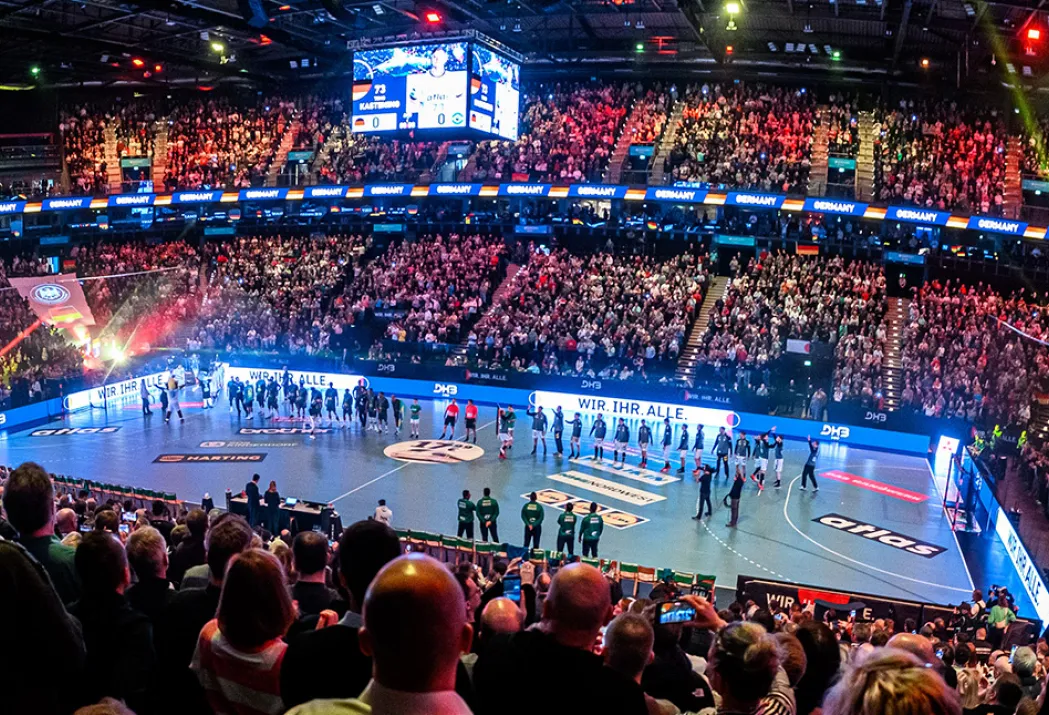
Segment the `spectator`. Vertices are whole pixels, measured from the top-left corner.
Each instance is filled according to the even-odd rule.
[[[280,695],[280,667],[286,648],[283,637],[295,618],[294,607],[286,587],[283,568],[274,556],[261,549],[249,549],[232,557],[228,565],[215,618],[207,623],[201,631],[190,667],[196,675],[214,712],[226,713],[281,715],[286,709]]]
[[[80,583],[74,562],[75,550],[62,544],[55,535],[55,512],[54,489],[50,478],[41,466],[32,462],[27,462],[12,471],[4,486],[3,503],[9,522],[19,533],[19,541],[36,560],[43,565],[63,602],[68,605],[79,598],[81,594]]]
[[[208,584],[203,588],[187,588],[184,581],[183,587],[172,599],[156,628],[156,648],[163,676],[170,679],[165,688],[185,691],[185,699],[175,710],[181,712],[190,711],[195,712],[208,706],[202,702],[203,695],[195,679],[188,669],[201,630],[215,615],[218,608],[222,586],[227,566],[232,558],[251,546],[253,532],[241,517],[227,513],[217,518],[208,533],[207,548]]]
[[[950,689],[936,673],[926,667],[920,659],[904,651],[888,648],[878,650],[848,668],[840,682],[828,693],[823,710],[824,715],[871,715],[890,712],[935,715],[961,715],[961,707],[957,693]]]
[[[152,624],[156,623],[175,594],[167,577],[168,557],[163,536],[159,531],[151,527],[146,527],[133,532],[128,539],[126,548],[128,561],[135,574],[136,582],[127,591],[127,599],[132,608],[147,616]]]
[[[647,695],[671,703],[683,712],[699,712],[714,705],[715,699],[710,682],[694,670],[692,662],[681,645],[683,626],[679,624],[658,624],[654,626],[653,660],[644,670],[640,684]],[[669,600],[677,597],[676,592],[654,598]]]
[[[176,587],[180,585],[184,575],[189,568],[205,564],[206,560],[205,540],[207,535],[208,525],[208,514],[200,509],[193,509],[186,516],[185,524],[188,533],[177,546],[172,553],[168,574],[171,581]]]
[[[86,653],[81,626],[66,610],[52,585],[47,572],[22,545],[0,539],[0,598],[5,614],[3,629],[10,656],[0,670],[0,687],[6,712],[42,715],[64,715],[83,702]],[[53,679],[45,676],[57,666],[61,668],[62,682],[59,687]]]
[[[796,699],[794,689],[804,673],[806,666],[805,652],[800,642],[794,635],[783,632],[779,632],[774,634],[779,647],[780,664],[769,694],[762,698],[757,712],[761,715],[795,715],[797,711]]]
[[[358,635],[362,625],[361,612],[367,588],[381,568],[400,554],[400,544],[396,534],[387,526],[372,519],[351,524],[340,537],[338,553],[338,572],[340,584],[348,593],[347,612],[337,624],[323,629],[303,633],[290,638],[281,673],[281,691],[285,704],[290,707],[316,699],[354,698],[363,691],[372,674],[372,660],[360,651]]]
[[[505,691],[507,682],[541,682],[551,684],[543,708],[552,715],[589,710],[643,715],[647,709],[641,689],[628,678],[603,666],[600,658],[591,652],[600,630],[612,618],[609,585],[598,569],[577,563],[561,568],[554,577],[549,594],[543,606],[542,619],[536,627],[490,643],[473,671],[479,714],[494,713],[507,714],[532,712],[534,704],[527,699],[512,696]],[[562,679],[566,672],[574,675],[571,683]],[[587,689],[579,689],[576,683],[588,683]]]
[[[603,659],[606,667],[627,677],[640,685],[643,672],[655,657],[653,652],[654,634],[649,618],[633,613],[623,613],[615,617],[607,628],[604,635]],[[679,712],[676,706],[669,701],[657,699],[646,693],[644,697],[649,715],[674,715]]]
[[[1035,677],[1035,672],[1038,665],[1038,659],[1034,651],[1030,647],[1020,646],[1012,655],[1012,662],[1013,674],[1017,676],[1025,695],[1033,699],[1037,699],[1042,690],[1043,682]]]
[[[364,624],[360,631],[360,650],[373,658],[373,676],[357,701],[316,700],[291,710],[292,715],[317,715],[350,712],[370,712],[376,715],[428,715],[435,713],[450,715],[468,715],[471,711],[455,690],[456,674],[460,654],[469,649],[473,631],[464,619],[466,611],[461,589],[444,566],[430,557],[419,554],[411,554],[396,559],[383,567],[366,593],[363,612]]]
[[[476,634],[473,651],[462,656],[462,661],[468,676],[472,679],[474,667],[479,656],[490,641],[497,636],[513,634],[522,630],[524,615],[520,606],[508,598],[500,596],[489,600],[481,612],[480,627]]]
[[[749,622],[735,622],[727,625],[720,630],[708,656],[708,667],[712,686],[721,697],[718,713],[754,712],[761,700],[768,695],[779,666],[778,648],[775,639],[768,635],[762,626]]]
[[[838,673],[841,662],[841,655],[836,637],[828,626],[813,620],[802,622],[794,634],[801,644],[805,654],[806,666],[804,673],[795,688],[798,715],[808,715],[821,706],[825,693]]]
[[[281,521],[280,508],[282,500],[277,488],[275,481],[271,481],[268,488],[263,497],[266,511],[266,527],[272,535],[277,535],[280,531],[280,519]]]
[[[58,511],[55,518],[55,526],[57,535],[59,539],[64,539],[67,535],[77,532],[78,524],[77,516],[74,510],[70,508],[63,508]]]
[[[319,615],[322,610],[331,608],[340,601],[338,592],[328,587],[326,581],[329,552],[327,540],[320,532],[304,531],[295,536],[292,549],[294,570],[298,578],[292,588],[292,598],[297,602],[299,615]],[[338,609],[344,611],[344,606]]]
[[[146,616],[129,605],[125,593],[130,583],[130,572],[124,547],[107,533],[95,531],[85,535],[76,551],[75,566],[83,588],[82,598],[70,606],[70,613],[81,622],[87,654],[87,701],[94,702],[106,695],[127,701],[133,708],[139,708],[144,702],[148,688],[152,685],[155,663],[152,626]],[[119,634],[119,647],[113,648],[114,634]]]

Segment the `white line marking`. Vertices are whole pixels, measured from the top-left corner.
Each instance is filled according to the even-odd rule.
[[[597,461],[590,455],[579,458],[572,458],[568,461],[572,463],[613,474],[654,486],[661,486],[682,480],[679,477],[629,465],[624,468],[614,467],[610,464]]]
[[[412,465],[412,463],[405,463],[378,476],[367,482],[356,487],[333,499],[329,500],[331,504],[334,503],[363,489],[407,467]],[[495,423],[493,419],[478,428],[478,432]]]
[[[957,533],[954,528],[951,528],[951,533],[956,543],[958,554],[962,561],[968,579],[970,584],[970,589],[975,589],[975,585],[968,566],[958,540]],[[927,459],[925,463],[934,484],[939,492],[936,476],[932,469],[932,466]],[[944,504],[945,498],[940,501],[941,512],[945,518],[949,519]],[[949,475],[945,478],[945,482],[950,479]]]
[[[881,569],[857,560],[853,559],[823,545],[800,530],[789,517],[787,510],[794,484],[801,478],[797,475],[789,484],[786,498],[783,507],[783,515],[788,524],[801,536],[819,548],[844,560],[869,570],[881,573],[896,579],[900,579],[920,584],[963,593],[971,593],[971,589],[963,589],[938,583],[928,582]]]
[[[709,528],[708,519],[701,522],[706,531],[723,547],[745,561],[770,574],[778,580],[793,583],[798,583],[798,582],[768,568],[763,565],[748,558],[726,543],[715,533]]]
[[[665,496],[648,492],[573,470],[569,470],[561,473],[547,475],[548,479],[567,484],[582,489],[599,493],[608,498],[619,500],[638,506],[642,506],[665,500]]]

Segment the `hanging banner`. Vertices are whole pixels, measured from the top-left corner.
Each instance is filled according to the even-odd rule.
[[[21,278],[10,278],[9,282],[29,303],[42,322],[50,326],[70,328],[77,324],[88,326],[95,326],[95,321],[86,300],[80,284],[75,274],[56,275]]]

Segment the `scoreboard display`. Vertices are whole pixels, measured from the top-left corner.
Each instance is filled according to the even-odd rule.
[[[506,57],[483,45],[471,44],[472,71],[470,89],[470,106],[469,127],[512,141],[517,140],[520,102],[520,65]]]
[[[356,133],[391,132],[407,130],[446,129],[465,129],[467,125],[467,99],[469,47],[467,42],[448,42],[363,50],[355,53],[353,67],[352,130]]]

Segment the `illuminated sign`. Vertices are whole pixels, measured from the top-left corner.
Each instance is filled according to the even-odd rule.
[[[324,187],[306,187],[304,190],[304,198],[308,199],[313,198],[344,198],[348,187],[344,186],[326,186]]]
[[[904,222],[934,225],[946,225],[951,215],[949,212],[945,212],[915,207],[901,207],[891,206],[886,209],[886,220],[894,220]]]
[[[406,196],[410,195],[413,185],[409,184],[384,184],[380,185],[372,185],[364,187],[363,195],[367,197],[387,197]]]
[[[505,196],[542,197],[547,195],[551,188],[552,184],[513,183],[515,184],[504,184],[499,186],[499,196]]]
[[[240,200],[277,200],[284,199],[288,192],[288,188],[255,188],[251,189],[242,189],[239,193]]]
[[[433,184],[429,186],[428,195],[433,196],[469,196],[478,195],[482,187],[482,184]]]
[[[995,530],[998,537],[1004,545],[1012,563],[1043,625],[1049,624],[1049,595],[1036,563],[1030,556],[1009,520],[1007,512],[999,507],[996,518]]]
[[[682,188],[678,187],[668,188],[657,188],[651,187],[646,190],[645,200],[664,201],[682,203],[700,203],[704,201],[708,192],[704,189]]]
[[[568,197],[591,198],[620,199],[625,197],[629,187],[625,186],[613,186],[582,184],[576,184],[569,187]]]
[[[127,194],[123,195],[110,196],[108,200],[108,206],[141,207],[145,207],[152,206],[155,198],[155,194]]]
[[[211,203],[220,201],[223,193],[220,189],[215,191],[185,191],[173,193],[172,200],[173,204]]]
[[[23,210],[26,202],[22,201],[16,201],[12,202],[0,202],[0,214],[8,214],[21,213]]]
[[[661,422],[664,418],[668,418],[674,423],[686,422],[690,424],[700,424],[729,429],[736,427],[739,423],[739,416],[733,411],[686,405],[607,397],[596,397],[592,395],[571,394],[543,391],[535,391],[535,405],[552,410],[561,405],[564,414],[570,415],[576,412],[591,414],[601,413],[605,416],[610,432],[614,431],[611,420],[621,418],[630,420],[639,419]]]
[[[345,374],[297,371],[289,371],[290,379],[297,385],[302,385],[323,391],[333,384],[340,392],[346,389],[352,389],[358,385],[358,381],[363,379],[366,388],[369,384],[369,380],[355,374]],[[254,385],[260,378],[268,381],[271,377],[281,383],[283,375],[283,370],[239,367],[230,367],[226,371],[229,380],[238,377],[243,382]]]
[[[786,197],[779,195],[755,194],[748,193],[729,192],[726,202],[729,205],[745,206],[759,208],[779,208]]]
[[[803,210],[808,211],[842,215],[863,216],[869,204],[864,203],[842,200],[818,198],[810,198],[805,200]]]
[[[89,208],[93,197],[72,197],[70,198],[59,198],[45,199],[42,203],[42,211],[61,210],[67,210]]]
[[[1027,223],[1022,222],[996,218],[974,216],[969,218],[967,226],[970,229],[1013,235],[1023,235],[1027,227]]]

